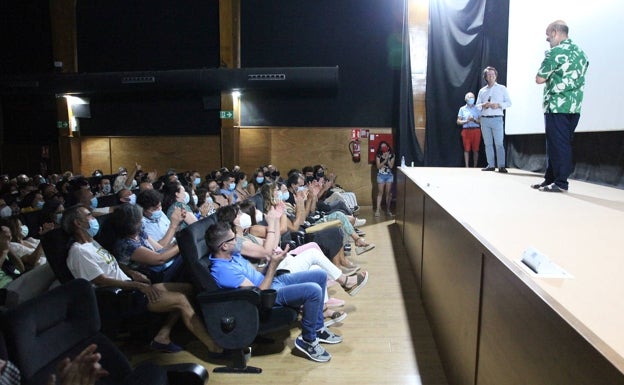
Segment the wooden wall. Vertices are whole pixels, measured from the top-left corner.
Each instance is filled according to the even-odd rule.
[[[217,136],[163,137],[81,137],[80,142],[80,166],[73,171],[89,176],[95,169],[100,169],[105,173],[115,173],[119,166],[132,167],[137,161],[145,171],[155,169],[162,174],[169,168],[174,168],[178,171],[197,170],[204,175],[213,170],[222,166],[231,167],[236,163],[251,176],[256,167],[267,164],[274,164],[284,176],[292,168],[300,169],[308,165],[322,164],[338,176],[337,182],[347,190],[355,193],[360,205],[371,205],[376,192],[376,168],[367,162],[368,139],[362,139],[362,160],[359,164],[352,161],[348,146],[351,136],[351,128],[251,127],[230,129],[221,136],[227,138],[241,138],[238,143],[230,143],[227,147],[240,154],[237,162],[221,164],[221,159],[232,158],[226,154],[222,154],[222,139]],[[370,133],[391,133],[391,128],[370,129]]]
[[[140,164],[143,170],[150,171],[156,169],[161,176],[169,168],[174,168],[179,172],[190,170],[198,170],[202,175],[221,166],[220,141],[219,136],[155,137],[81,137],[81,149],[80,167],[77,171],[84,175],[90,175],[96,169],[100,169],[105,173],[116,173],[118,167],[123,166],[130,169],[134,166],[135,162]]]

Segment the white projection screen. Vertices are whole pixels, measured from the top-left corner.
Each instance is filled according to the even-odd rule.
[[[565,20],[569,27],[569,37],[585,51],[589,59],[589,68],[586,77],[585,93],[580,122],[576,132],[602,131],[615,131],[624,130],[624,46],[622,39],[624,32],[624,0],[510,0],[510,8],[507,85],[513,105],[506,112],[506,124],[505,131],[507,135],[544,133],[542,102],[543,85],[535,84],[535,76],[545,52],[550,47],[546,41],[545,29],[550,22],[560,19]]]

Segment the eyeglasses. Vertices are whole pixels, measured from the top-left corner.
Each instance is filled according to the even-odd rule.
[[[219,246],[220,248],[223,244],[228,243],[234,241],[236,238],[236,234],[235,236],[231,238],[220,243]]]

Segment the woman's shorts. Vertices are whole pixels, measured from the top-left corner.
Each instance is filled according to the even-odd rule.
[[[377,182],[378,184],[393,183],[394,177],[393,179],[393,174],[377,174]]]

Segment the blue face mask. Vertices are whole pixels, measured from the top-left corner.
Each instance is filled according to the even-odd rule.
[[[256,179],[255,179],[258,184],[262,184],[264,181],[264,177],[256,177]]]
[[[29,232],[29,230],[27,226],[26,225],[22,225],[21,228],[21,233],[23,238],[26,238]]]
[[[163,211],[161,210],[156,211],[152,212],[151,219],[154,220],[158,220],[162,217],[163,213]]]
[[[91,237],[95,237],[99,230],[99,222],[94,218],[93,218],[89,220],[89,229],[88,227],[87,232]]]
[[[474,105],[475,99],[473,98],[468,98],[467,102],[469,106],[470,105]]]
[[[235,190],[236,186],[236,184],[234,183],[230,183],[228,187],[228,190],[231,191]]]
[[[62,220],[63,213],[56,213],[55,216],[55,221],[57,224],[61,224],[61,220]]]
[[[285,191],[285,192],[280,191],[278,194],[279,194],[279,199],[283,201],[284,201],[288,200],[290,196],[290,192],[289,191]]]
[[[201,178],[198,177],[194,179],[194,184],[197,186],[199,186],[201,182]]]
[[[131,205],[135,205],[136,203],[136,198],[137,198],[135,194],[133,194],[129,196],[129,202]]]
[[[241,187],[244,189],[247,188],[248,184],[249,183],[245,180],[241,183]]]
[[[98,206],[98,201],[97,197],[93,197],[90,201],[91,208],[97,208]]]
[[[38,209],[42,209],[44,205],[44,202],[43,201],[39,201],[38,203],[37,201],[36,208]]]
[[[102,188],[102,192],[106,194],[109,194],[111,191],[111,185],[109,184],[104,184]]]
[[[185,194],[184,200],[184,204],[188,204],[190,201],[190,195],[185,190],[184,194]]]
[[[300,192],[305,190],[307,188],[304,186],[298,186],[297,188],[297,192]]]

